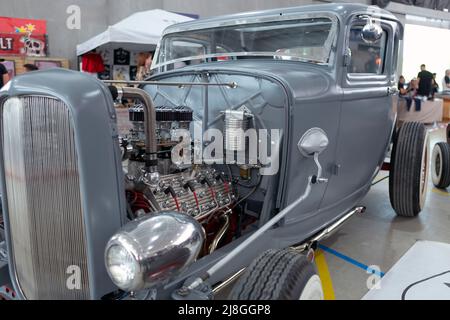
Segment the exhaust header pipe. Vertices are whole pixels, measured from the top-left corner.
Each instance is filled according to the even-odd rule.
[[[152,99],[148,93],[144,90],[138,88],[130,87],[121,87],[109,86],[109,89],[112,95],[114,100],[120,97],[132,99],[138,99],[143,103],[144,107],[144,129],[146,137],[146,144],[145,148],[146,158],[146,169],[151,173],[157,171],[157,142],[155,130],[156,126],[156,113],[154,104]]]

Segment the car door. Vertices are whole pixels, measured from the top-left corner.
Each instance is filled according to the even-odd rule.
[[[320,208],[325,208],[343,202],[367,188],[382,164],[388,146],[395,121],[396,113],[396,99],[395,80],[398,45],[398,32],[397,23],[393,21],[375,20],[383,29],[382,37],[374,43],[366,43],[361,36],[362,30],[368,19],[357,16],[353,16],[347,25],[346,34],[345,55],[341,86],[343,91],[343,98],[335,168],[334,172],[335,176],[331,179]]]

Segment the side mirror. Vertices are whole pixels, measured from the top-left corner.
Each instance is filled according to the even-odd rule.
[[[315,155],[315,154],[319,154],[323,152],[328,146],[329,140],[325,132],[320,128],[311,128],[302,136],[298,143],[298,147],[301,153],[306,157],[311,157]]]
[[[383,34],[383,30],[380,25],[373,23],[372,19],[369,17],[367,17],[367,22],[365,26],[363,28],[361,32],[361,36],[364,42],[371,44],[376,42],[376,41],[380,40]]]

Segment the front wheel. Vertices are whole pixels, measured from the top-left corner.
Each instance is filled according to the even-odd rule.
[[[302,255],[291,249],[275,250],[272,249],[265,252],[252,262],[233,288],[229,299],[236,300],[323,300],[324,296],[321,281],[313,264],[307,260],[306,256]]]

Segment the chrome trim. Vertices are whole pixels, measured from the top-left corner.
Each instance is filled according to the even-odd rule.
[[[293,12],[286,12],[280,15],[280,12],[274,13],[267,13],[261,16],[253,17],[244,17],[239,20],[237,16],[233,19],[222,18],[227,20],[212,21],[210,22],[194,21],[171,26],[165,29],[157,46],[154,56],[155,57],[154,62],[151,67],[152,70],[156,70],[166,65],[176,62],[175,60],[162,63],[159,60],[159,54],[163,46],[164,37],[168,35],[181,32],[192,31],[222,27],[241,25],[261,23],[284,21],[305,19],[318,18],[325,18],[330,19],[333,26],[330,31],[329,37],[325,43],[324,46],[329,49],[330,54],[328,63],[324,63],[320,65],[334,65],[335,53],[332,49],[337,43],[339,23],[340,20],[338,14],[322,11],[312,11],[310,12]],[[273,52],[271,56],[277,56]],[[176,59],[181,61],[184,59]]]
[[[212,291],[215,295],[229,285],[240,276],[241,276],[246,269],[247,268],[243,268],[222,282],[213,287]]]
[[[304,12],[300,13],[296,12],[293,13],[289,12],[280,15],[280,12],[274,13],[270,13],[255,17],[244,17],[240,19],[236,17],[233,19],[229,19],[225,16],[222,20],[209,22],[201,20],[172,25],[165,29],[162,35],[162,38],[167,35],[180,32],[191,31],[221,27],[222,27],[260,23],[284,21],[314,18],[328,18],[334,22],[338,22],[338,15],[333,13],[322,11],[313,11],[311,12]],[[155,51],[155,57],[158,55]],[[283,9],[279,10],[283,12]]]
[[[238,87],[238,85],[236,82],[224,83],[218,83],[196,82],[173,82],[151,81],[137,81],[115,80],[103,80],[104,83],[109,84],[115,84],[138,85],[144,85],[167,86],[176,86],[180,88],[191,86],[225,86],[234,89]]]
[[[339,228],[344,224],[352,217],[356,214],[360,214],[364,212],[366,208],[362,206],[358,206],[353,209],[347,213],[345,215],[310,239],[306,243],[308,244],[305,248],[305,243],[302,244],[298,246],[293,246],[292,248],[297,251],[301,250],[305,250],[311,246],[308,245],[324,240],[333,234]]]
[[[69,109],[64,103],[52,97],[40,96],[23,96],[10,98],[2,104],[2,144],[5,185],[4,200],[8,209],[5,225],[9,241],[11,269],[21,296],[30,299],[86,299],[90,297],[84,226],[78,168],[73,125]],[[67,286],[68,266],[78,266],[80,271],[80,289],[70,290]]]
[[[146,141],[145,150],[147,158],[146,160],[153,161],[149,166],[145,165],[147,166],[150,172],[157,172],[157,139],[155,130],[156,126],[156,113],[154,104],[153,100],[147,92],[141,89],[130,87],[122,87],[118,89],[119,94],[124,98],[139,99],[143,103],[144,107],[144,129],[146,137]]]
[[[227,212],[221,217],[224,221],[224,223],[222,227],[219,231],[214,239],[211,244],[209,248],[209,252],[210,254],[216,250],[218,246],[219,243],[227,231],[230,225],[230,219]]]

